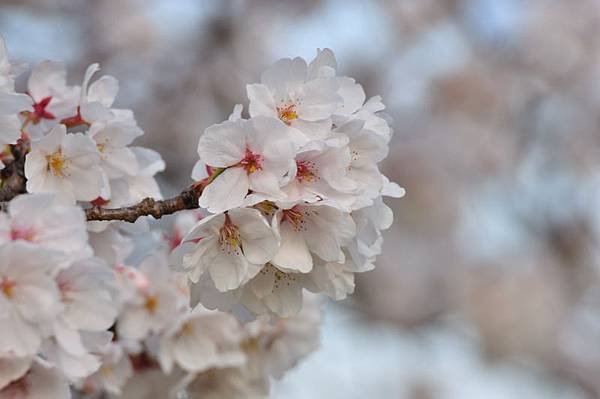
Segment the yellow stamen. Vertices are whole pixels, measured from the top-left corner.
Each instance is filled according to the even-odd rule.
[[[157,297],[152,295],[151,295],[147,297],[144,304],[144,307],[149,311],[147,312],[153,313],[155,312],[157,307],[158,307],[159,302]]]
[[[65,169],[67,164],[67,160],[63,157],[61,148],[51,154],[46,156],[47,166],[47,170],[53,174],[53,175],[58,176],[65,177]]]
[[[219,243],[223,246],[228,246],[231,248],[236,249],[240,247],[241,241],[239,233],[237,228],[231,221],[228,215],[226,215],[225,222],[220,230]]]
[[[189,336],[193,334],[194,330],[193,325],[189,322],[187,322],[183,324],[178,334],[178,336]]]
[[[2,291],[6,297],[11,298],[14,296],[14,291],[15,283],[10,280],[6,279],[3,279],[0,283],[0,287]]]
[[[298,118],[298,116],[296,110],[296,105],[294,104],[286,104],[286,105],[279,107],[277,107],[277,111],[279,119],[283,121],[285,124],[290,125],[292,120],[294,120]]]

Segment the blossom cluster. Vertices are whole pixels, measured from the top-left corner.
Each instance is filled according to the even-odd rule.
[[[388,228],[392,221],[392,212],[382,201],[382,195],[401,197],[404,190],[381,174],[377,164],[387,156],[392,131],[385,117],[380,112],[384,107],[379,96],[366,100],[364,89],[354,79],[336,74],[336,61],[332,51],[324,49],[308,64],[301,58],[280,60],[262,74],[260,83],[247,85],[250,119],[242,119],[242,106],[238,105],[227,121],[209,127],[201,137],[198,146],[200,160],[194,169],[193,179],[207,179],[211,182],[202,193],[198,203],[212,214],[194,225],[173,254],[174,264],[181,264],[192,283],[192,298],[210,308],[227,309],[233,304],[241,304],[254,314],[272,314],[288,318],[301,310],[303,290],[325,294],[334,299],[343,299],[354,290],[354,274],[371,270],[382,245],[381,230]]]
[[[79,207],[61,204],[53,194],[20,195],[11,202],[7,214],[0,214],[0,321],[3,327],[0,331],[0,398],[39,398],[60,399],[70,397],[70,385],[83,394],[91,396],[103,393],[130,398],[151,396],[138,381],[149,374],[163,382],[173,379],[170,384],[163,384],[165,398],[184,390],[192,397],[264,397],[268,392],[270,376],[279,377],[318,345],[319,304],[313,300],[307,301],[305,311],[296,317],[285,320],[275,320],[267,317],[244,323],[244,315],[210,310],[198,305],[191,309],[186,276],[169,268],[166,247],[147,257],[136,267],[124,262],[133,248],[126,249],[117,257],[97,257],[115,238],[106,232],[117,232],[109,228],[89,241],[83,211]],[[209,374],[212,381],[220,381],[219,385],[205,384]]]
[[[81,86],[68,86],[65,69],[59,62],[45,61],[32,68],[25,93],[15,92],[15,78],[27,68],[8,59],[4,42],[0,40],[0,167],[12,165],[23,156],[27,193],[12,198],[0,218],[0,398],[64,399],[76,392],[77,397],[169,397],[262,398],[268,395],[270,378],[279,378],[318,346],[321,300],[304,290],[341,300],[354,290],[354,274],[371,270],[383,244],[381,231],[391,226],[392,214],[381,196],[403,196],[403,190],[380,173],[378,163],[386,157],[392,133],[379,96],[367,100],[361,86],[349,77],[337,76],[335,59],[331,50],[322,50],[310,64],[299,58],[281,60],[263,74],[261,83],[248,85],[250,119],[242,118],[242,105],[236,106],[228,121],[209,127],[199,140],[200,160],[191,174],[199,188],[198,210],[179,212],[169,233],[152,230],[144,218],[141,223],[87,221],[84,208],[118,208],[161,196],[154,175],[165,168],[159,153],[130,144],[143,133],[130,110],[113,107],[119,83],[112,75],[91,80],[100,68],[96,63],[87,68]]]
[[[17,73],[7,59],[4,43],[0,38],[0,137],[0,144],[18,144],[30,146],[25,165],[28,193],[54,193],[57,200],[64,204],[87,202],[115,207],[134,203],[147,196],[160,197],[160,192],[153,176],[164,168],[164,163],[158,153],[146,148],[130,146],[133,140],[143,134],[137,123],[131,110],[115,108],[113,104],[119,89],[118,81],[108,74],[92,82],[92,78],[99,70],[99,64],[92,64],[87,68],[81,86],[71,86],[67,84],[65,67],[60,62],[46,61],[34,66],[28,79],[26,94],[14,92],[14,80]]]

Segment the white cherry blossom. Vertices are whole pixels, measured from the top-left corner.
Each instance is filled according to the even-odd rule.
[[[249,189],[267,199],[284,199],[280,188],[283,177],[293,168],[294,146],[286,137],[285,125],[276,119],[260,117],[248,121],[244,120],[229,121],[209,127],[199,141],[198,150],[201,159],[212,168],[225,168],[225,170],[212,181],[202,193],[199,204],[214,214],[242,205]]]
[[[62,120],[70,117],[76,114],[80,90],[79,86],[68,86],[66,83],[66,70],[62,63],[50,61],[44,61],[34,66],[28,81],[28,94],[31,98],[33,102],[33,111],[25,115],[25,119],[27,120],[26,131],[30,138],[38,139],[47,133],[57,124]]]
[[[293,177],[282,189],[287,196],[287,201],[302,201],[313,202],[324,198],[336,203],[339,208],[349,210],[354,200],[354,195],[358,189],[357,183],[348,177],[348,172],[351,162],[351,154],[348,147],[329,146],[326,142],[314,142],[314,144],[306,147],[296,155]]]
[[[261,84],[247,84],[247,93],[250,101],[249,112],[253,118],[260,115],[279,119],[290,127],[294,142],[302,144],[314,139],[321,139],[328,136],[332,127],[331,117],[337,108],[340,98],[336,93],[337,87],[335,80],[327,76],[309,76],[308,66],[302,58],[286,59],[278,61],[261,75]]]
[[[5,144],[14,144],[21,136],[20,128],[21,124],[17,115],[20,111],[32,111],[32,101],[30,97],[25,94],[14,93],[14,81],[15,75],[7,54],[4,38],[0,37],[0,145]]]
[[[25,166],[25,174],[27,178],[27,191],[33,193],[54,193],[59,201],[66,204],[73,204],[77,201],[91,201],[100,196],[105,181],[103,173],[99,165],[100,156],[95,143],[88,137],[80,133],[68,134],[64,125],[60,124],[53,128],[49,134],[36,142],[32,143],[32,151],[27,156]]]
[[[105,347],[101,357],[101,367],[96,373],[86,379],[81,385],[83,390],[87,392],[100,392],[105,391],[113,395],[121,395],[123,387],[126,383],[134,374],[133,366],[125,349],[117,342],[112,342]]]
[[[311,284],[307,274],[295,272],[286,272],[269,263],[267,263],[254,278],[247,283],[239,292],[239,299],[242,304],[251,311],[256,314],[273,313],[281,317],[289,317],[298,313],[301,309],[302,305],[303,291],[307,284]]]
[[[211,368],[223,368],[237,366],[244,364],[246,359],[239,346],[242,336],[240,325],[234,317],[225,313],[207,310],[198,305],[192,312],[182,317],[163,335],[160,347],[161,351],[159,357],[163,370],[170,373],[175,363],[188,372],[201,372]]]
[[[132,149],[127,147],[133,140],[143,134],[143,131],[135,125],[117,121],[111,121],[106,123],[100,122],[93,123],[86,134],[96,143],[100,156],[100,166],[106,174],[109,179],[113,179],[126,176],[134,176],[138,171],[138,164],[137,159]]]
[[[16,242],[0,245],[0,323],[12,327],[0,329],[0,354],[8,353],[17,356],[23,356],[35,354],[43,336],[39,323],[43,323],[53,320],[62,310],[58,288],[51,274],[54,265],[60,259],[56,252],[39,249],[27,243]]]
[[[27,194],[18,196],[9,203],[7,214],[0,214],[0,244],[11,241],[23,241],[31,243],[39,247],[60,252],[66,255],[65,261],[60,264],[68,264],[75,260],[92,256],[92,250],[87,241],[88,237],[86,229],[84,212],[79,207],[58,205],[54,201],[56,197],[52,194]]]
[[[29,369],[31,365],[33,359],[29,356],[25,357],[0,357],[0,392],[13,381],[17,380],[23,376]]]
[[[202,219],[182,241],[187,242],[194,242],[188,253],[183,256],[183,266],[192,282],[197,282],[204,273],[209,274],[218,290],[223,291],[235,289],[258,273],[263,264],[271,259],[275,254],[279,244],[276,235],[258,210],[247,208],[235,208],[224,214],[215,215]]]
[[[97,121],[104,122],[112,120],[120,120],[135,123],[133,116],[129,111],[121,110],[115,110],[111,108],[119,90],[119,84],[117,79],[109,75],[105,75],[90,84],[90,82],[95,73],[100,70],[99,64],[95,63],[90,65],[85,72],[83,81],[81,86],[79,108],[79,112],[82,120],[90,124]]]
[[[146,337],[151,332],[157,333],[162,331],[176,318],[180,300],[181,293],[177,291],[170,277],[167,262],[163,255],[159,254],[147,258],[141,263],[138,274],[133,270],[121,274],[129,279],[128,284],[133,285],[134,291],[130,297],[125,299],[124,307],[117,320],[117,331],[120,336],[133,340],[140,340]],[[131,279],[132,275],[136,279]]]
[[[245,325],[246,335],[245,348],[250,362],[254,363],[256,367],[262,369],[266,373],[276,378],[282,378],[285,372],[297,365],[300,360],[316,350],[320,344],[320,324],[322,320],[322,303],[316,296],[307,295],[303,302],[302,311],[294,316],[283,319],[277,319],[270,317],[259,317],[254,321]]]
[[[313,266],[313,254],[326,261],[337,262],[343,262],[345,257],[341,247],[349,242],[356,235],[356,227],[350,215],[330,206],[319,204],[298,204],[288,208],[278,209],[273,218],[273,227],[282,240],[278,251],[270,262],[283,271],[309,272]]]
[[[29,371],[19,379],[14,381],[3,389],[0,389],[0,399],[69,399],[71,395],[68,383],[52,365],[38,357],[33,363]]]

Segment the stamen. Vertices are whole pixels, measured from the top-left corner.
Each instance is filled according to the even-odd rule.
[[[220,230],[219,241],[222,250],[230,254],[233,253],[240,253],[241,239],[237,227],[231,221],[230,217],[226,214],[224,223]]]
[[[6,297],[11,298],[14,296],[14,288],[17,284],[15,282],[7,278],[3,278],[0,282],[0,288]]]
[[[298,117],[296,110],[296,105],[293,103],[289,104],[283,105],[280,107],[276,107],[279,119],[285,123],[285,124],[290,125],[292,120],[297,119]]]
[[[157,307],[158,307],[159,302],[157,297],[153,295],[148,295],[150,296],[147,296],[145,301],[144,306],[148,311],[149,313],[153,313],[155,312]]]
[[[15,241],[20,240],[31,242],[34,242],[36,234],[34,230],[32,229],[12,229],[11,232],[11,240]]]
[[[296,207],[290,208],[292,209],[283,210],[283,220],[291,224],[294,230],[298,231],[302,230],[306,230],[304,218],[304,214]]]
[[[296,178],[298,182],[303,183],[309,183],[319,179],[319,177],[317,174],[318,170],[313,162],[307,161],[296,161],[297,170],[296,174]]]
[[[247,148],[245,151],[244,159],[240,160],[240,165],[245,169],[248,175],[249,175],[259,170],[262,170],[262,166],[261,164],[262,160],[262,156],[254,152]]]
[[[55,176],[65,177],[65,169],[67,165],[68,161],[63,157],[61,148],[49,155],[46,155],[47,167],[47,171],[51,172]]]

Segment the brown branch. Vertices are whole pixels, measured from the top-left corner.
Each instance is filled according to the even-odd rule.
[[[142,216],[152,216],[156,219],[160,219],[163,215],[169,215],[184,210],[200,208],[198,202],[204,188],[225,170],[224,168],[218,168],[213,170],[211,175],[207,178],[190,186],[178,195],[172,198],[164,200],[157,200],[150,198],[146,198],[134,205],[128,207],[109,209],[96,206],[85,210],[88,221],[107,221],[118,220],[132,223]]]
[[[132,223],[142,216],[153,216],[156,220],[165,215],[172,214],[182,210],[199,208],[198,200],[206,184],[197,184],[191,186],[173,198],[162,200],[157,200],[150,198],[145,198],[137,204],[127,207],[113,209],[109,209],[96,206],[85,210],[88,221],[106,221],[119,220]]]
[[[216,168],[209,177],[192,185],[173,198],[162,200],[156,200],[152,198],[145,198],[136,204],[126,207],[110,209],[99,206],[94,206],[85,210],[87,221],[110,221],[119,220],[132,223],[142,216],[152,216],[156,219],[184,210],[200,208],[198,202],[204,188],[223,172],[224,168]],[[4,169],[0,171],[2,182],[0,189],[0,203],[6,203],[18,195],[26,192],[26,178],[24,174],[25,154],[26,150],[17,145],[11,146],[13,161],[7,164]]]
[[[16,146],[11,146],[12,154],[14,158],[12,162],[8,163],[3,170],[0,171],[0,177],[2,181],[2,184],[0,188],[0,202],[5,202],[11,200],[18,195],[26,192],[26,180],[24,172],[25,157],[23,151]]]

